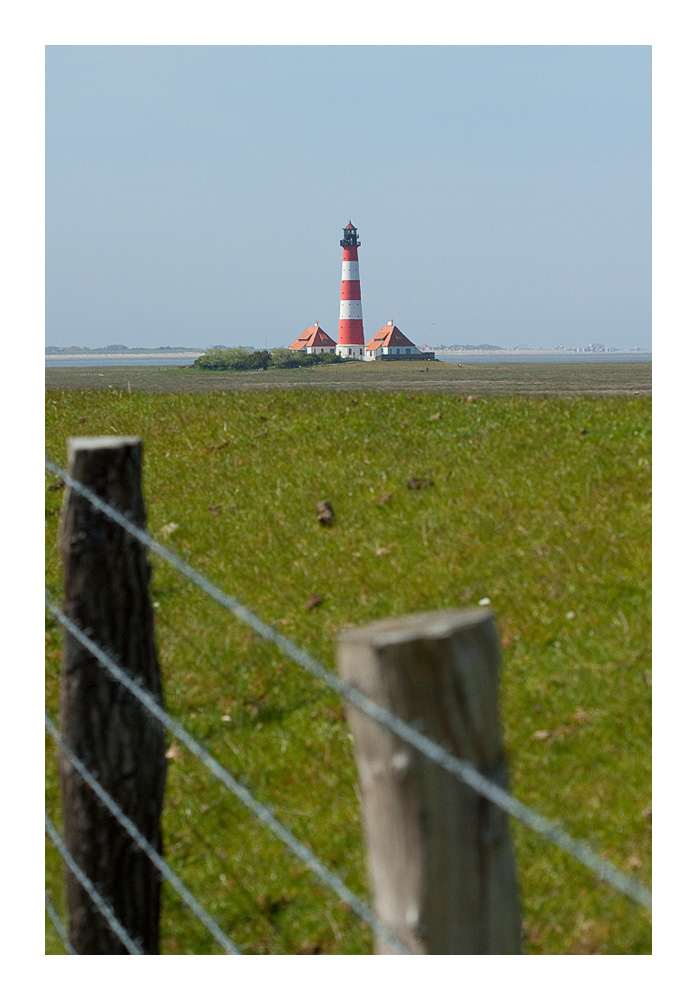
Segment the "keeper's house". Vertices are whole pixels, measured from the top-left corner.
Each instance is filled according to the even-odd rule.
[[[415,358],[424,359],[431,359],[435,357],[433,353],[426,354],[420,351],[394,324],[392,318],[365,344],[365,361]]]
[[[336,342],[315,322],[314,326],[309,327],[290,345],[290,349],[304,352],[310,354],[336,353]]]

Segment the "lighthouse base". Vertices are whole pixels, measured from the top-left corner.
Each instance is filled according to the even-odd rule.
[[[340,356],[345,358],[357,360],[365,360],[364,344],[338,344],[336,348],[335,353]]]

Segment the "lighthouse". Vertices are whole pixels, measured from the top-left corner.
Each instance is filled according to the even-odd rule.
[[[336,353],[343,357],[364,360],[364,337],[361,298],[358,257],[358,248],[360,244],[355,226],[350,221],[343,230],[344,238],[339,242],[343,249],[339,327]]]

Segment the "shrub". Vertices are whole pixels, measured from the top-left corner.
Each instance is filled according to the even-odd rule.
[[[273,360],[273,367],[278,368],[290,368],[309,367],[316,363],[314,355],[309,355],[301,351],[297,351],[288,349],[277,349],[278,353],[274,353]]]
[[[344,359],[332,353],[318,354],[307,354],[301,351],[297,351],[286,348],[276,348],[271,351],[272,367],[277,368],[289,368],[308,367],[323,364],[341,363]]]
[[[194,366],[199,368],[206,369],[224,370],[236,367],[239,362],[247,356],[248,352],[242,348],[222,348],[212,347],[207,349],[205,353],[194,361]]]
[[[272,367],[290,367],[295,366],[296,360],[299,353],[289,348],[276,347],[271,350],[271,363]]]
[[[241,347],[233,348],[208,348],[204,354],[195,360],[194,367],[211,370],[245,370],[264,369],[268,368],[271,357],[269,351],[250,351]]]
[[[327,354],[321,354],[316,356],[320,364],[338,364],[342,363],[348,359],[334,353],[329,353]]]
[[[236,367],[241,370],[254,370],[261,369],[266,370],[269,366],[271,359],[270,352],[266,350],[250,352]]]

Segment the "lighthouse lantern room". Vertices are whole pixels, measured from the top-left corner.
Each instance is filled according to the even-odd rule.
[[[339,328],[336,353],[344,357],[364,361],[364,336],[358,258],[358,247],[360,243],[355,226],[350,221],[343,230],[344,238],[339,242],[343,250]]]

